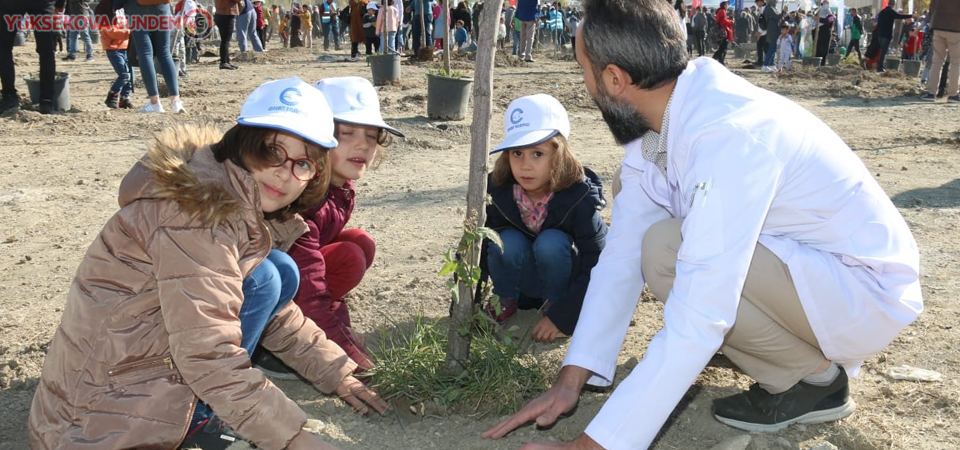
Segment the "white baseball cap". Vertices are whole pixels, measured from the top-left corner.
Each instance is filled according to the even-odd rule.
[[[548,94],[537,94],[519,98],[512,101],[505,112],[504,121],[505,137],[490,154],[513,148],[534,146],[549,139],[558,134],[569,138],[570,128],[570,123],[565,109],[558,100]]]
[[[404,137],[403,133],[391,126],[386,124],[381,115],[379,98],[373,85],[365,78],[353,76],[322,79],[315,83],[315,87],[321,92],[332,109],[334,120],[350,124],[382,128],[399,137]]]
[[[334,148],[339,144],[334,136],[333,114],[324,96],[311,86],[297,77],[291,77],[262,84],[248,96],[242,107],[237,123],[248,126],[268,128],[286,131],[325,148]]]
[[[366,9],[372,9],[375,11],[377,11],[379,9],[377,3],[373,2],[369,2],[366,6]]]

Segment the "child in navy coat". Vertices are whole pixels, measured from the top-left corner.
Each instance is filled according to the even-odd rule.
[[[572,152],[567,141],[570,127],[565,108],[554,98],[543,93],[513,100],[505,114],[505,138],[491,153],[501,153],[490,176],[487,190],[493,201],[487,207],[486,226],[498,232],[503,242],[503,249],[490,242],[485,243],[481,264],[484,276],[489,275],[493,282],[493,293],[500,297],[500,313],[487,310],[501,322],[521,308],[542,308],[543,317],[530,333],[537,342],[551,342],[561,335],[571,335],[575,329],[592,269],[596,264],[604,243],[607,228],[598,211],[605,205],[600,179],[591,171],[584,168]]]

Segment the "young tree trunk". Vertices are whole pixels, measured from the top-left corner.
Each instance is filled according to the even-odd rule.
[[[419,18],[421,26],[420,47],[426,46],[427,39],[426,36],[427,30],[425,26],[426,24],[424,16],[426,12],[427,5],[421,4],[421,10],[419,14]],[[416,8],[413,8],[415,14],[416,12]]]
[[[473,88],[473,120],[471,126],[471,149],[466,218],[469,226],[482,226],[485,221],[485,205],[487,170],[487,157],[490,145],[490,132],[492,109],[493,72],[498,20],[502,8],[503,0],[489,0],[485,2],[480,22],[488,28],[487,32],[479,31],[479,39],[475,62],[475,74]],[[462,373],[469,358],[471,338],[470,331],[460,334],[460,330],[468,330],[473,316],[473,295],[471,283],[460,278],[458,303],[453,307],[448,339],[446,362],[446,369],[453,373]],[[460,256],[469,264],[475,266],[479,263],[481,241],[478,241]]]
[[[450,28],[451,30],[450,17],[449,0],[446,0],[442,6],[443,23],[445,27],[443,31],[443,51],[442,56],[444,69],[446,76],[450,76],[451,71],[450,64],[450,55],[449,55],[451,47],[450,42]]]

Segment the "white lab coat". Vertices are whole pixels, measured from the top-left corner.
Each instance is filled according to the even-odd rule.
[[[623,188],[615,199],[606,246],[595,268],[564,364],[583,367],[594,372],[590,384],[610,384],[630,320],[645,282],[641,270],[641,243],[646,229],[655,222],[672,217],[684,218],[676,279],[664,309],[665,326],[654,336],[642,361],[620,384],[585,432],[607,450],[647,449],[669,414],[722,343],[726,332],[733,326],[745,277],[757,242],[766,246],[787,265],[810,323],[826,357],[842,365],[854,377],[864,359],[882,349],[922,311],[918,248],[903,218],[857,156],[826,124],[793,102],[751,84],[708,57],[689,62],[675,87],[669,118],[667,179],[642,155],[640,139],[626,145],[621,180]]]

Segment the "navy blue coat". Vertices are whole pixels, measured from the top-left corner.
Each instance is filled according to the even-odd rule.
[[[598,213],[606,204],[603,194],[602,183],[595,173],[585,168],[586,177],[583,181],[561,191],[556,191],[547,205],[547,214],[540,230],[555,229],[565,232],[571,239],[577,251],[569,286],[563,298],[554,301],[547,314],[556,327],[566,335],[572,334],[578,321],[585,294],[590,278],[590,272],[595,265],[604,246],[607,226]],[[493,201],[487,206],[485,226],[499,232],[511,228],[523,232],[533,239],[537,234],[524,225],[517,205],[513,198],[513,184],[495,187],[488,176],[488,193]],[[487,264],[487,242],[484,242],[481,260],[481,288],[489,276]]]

